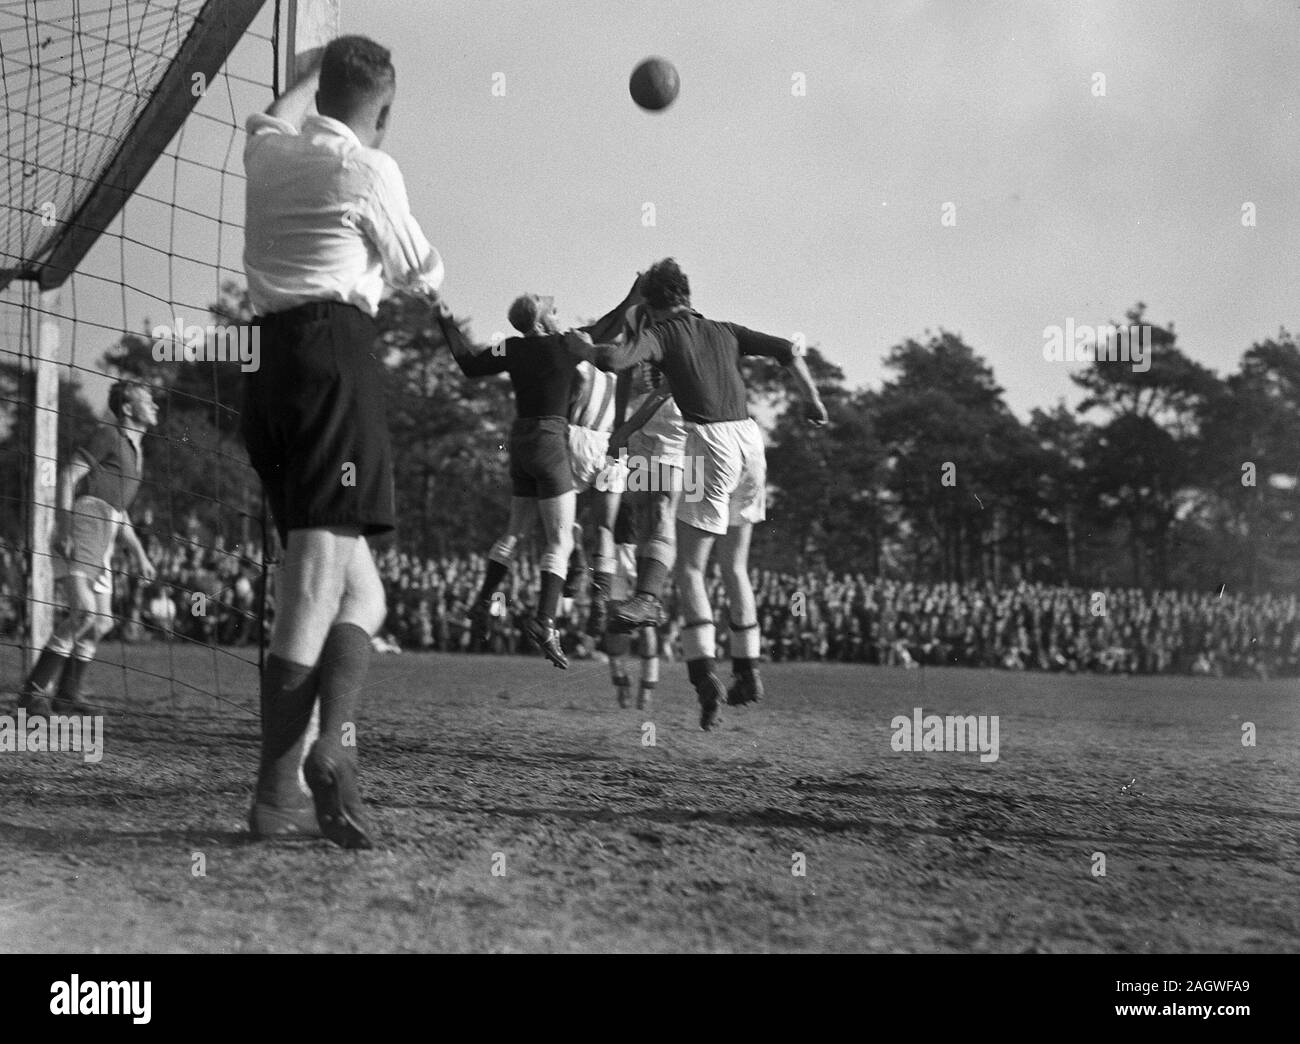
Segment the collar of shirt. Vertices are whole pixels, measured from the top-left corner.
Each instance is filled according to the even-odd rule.
[[[348,140],[358,148],[364,148],[352,129],[346,124],[336,119],[318,114],[310,114],[303,119],[302,128],[304,133],[312,129],[334,134]]]

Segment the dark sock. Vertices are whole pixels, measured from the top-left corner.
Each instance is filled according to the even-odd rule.
[[[543,572],[542,576],[538,610],[538,617],[549,626],[553,625],[554,619],[559,609],[564,581],[564,577],[548,572]]]
[[[637,594],[644,594],[660,598],[668,572],[668,566],[655,559],[644,557],[637,560]]]
[[[574,546],[569,559],[568,568],[570,575],[577,574],[585,571],[587,567],[587,561],[584,547],[579,543],[575,542]]]
[[[489,559],[487,565],[486,574],[479,595],[479,600],[484,602],[489,601],[492,595],[498,588],[509,572],[509,566],[505,564]]]
[[[262,748],[257,793],[257,801],[284,808],[296,807],[304,801],[298,781],[303,746],[315,699],[317,677],[313,668],[269,654],[261,681]]]
[[[354,759],[357,713],[372,648],[369,634],[356,624],[335,624],[328,633],[319,663],[320,739],[328,748]],[[344,747],[344,730],[349,726],[350,744]]]
[[[592,583],[593,593],[603,598],[607,599],[612,588],[613,577],[613,573],[599,572],[593,572],[592,579]]]
[[[46,647],[41,653],[28,679],[28,685],[43,688],[59,675],[68,659],[66,655],[57,653]]]
[[[698,686],[710,675],[715,673],[715,666],[713,658],[709,657],[698,658],[687,662],[688,676],[691,683]]]
[[[755,661],[751,658],[737,657],[733,657],[732,662],[732,667],[734,672],[738,677],[747,678],[752,678],[755,670]]]
[[[79,694],[82,678],[85,670],[90,661],[80,659],[74,656],[67,659],[59,679],[56,699],[69,702],[76,701]]]

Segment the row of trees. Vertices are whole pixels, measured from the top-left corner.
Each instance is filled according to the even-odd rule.
[[[1171,327],[1152,327],[1152,365],[1143,373],[1119,361],[1084,364],[1071,375],[1085,395],[1076,410],[1060,402],[1020,419],[1010,410],[989,364],[957,335],[943,330],[895,345],[886,359],[888,377],[879,389],[849,389],[840,370],[813,347],[807,357],[829,409],[831,424],[822,430],[806,427],[781,368],[767,360],[746,360],[752,406],[769,424],[770,522],[755,533],[755,564],[781,570],[832,569],[928,580],[1059,581],[1092,585],[1290,591],[1300,587],[1300,348],[1286,331],[1245,351],[1235,372],[1222,378],[1185,355]],[[465,381],[444,349],[424,303],[396,297],[381,310],[382,348],[387,354],[402,549],[423,556],[479,550],[505,520],[507,432],[513,408],[506,380]],[[241,378],[236,363],[155,363],[148,337],[128,334],[104,353],[107,372],[155,381],[169,389],[161,428],[149,452],[153,481],[141,496],[163,527],[195,516],[231,541],[246,539],[261,506],[236,430]],[[232,285],[212,309],[215,322],[247,322],[247,297]],[[73,387],[65,393],[69,417],[87,414]],[[3,454],[6,489],[21,453]],[[1148,323],[1140,302],[1125,318],[1134,326]],[[4,504],[6,532],[17,522],[13,504]],[[0,452],[19,435],[12,426]]]

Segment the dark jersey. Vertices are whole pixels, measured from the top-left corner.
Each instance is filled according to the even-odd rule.
[[[580,357],[589,355],[592,347],[571,334],[559,333],[541,336],[511,337],[495,346],[470,354],[455,355],[456,361],[467,377],[481,377],[504,372],[509,374],[516,400],[518,418],[533,418],[545,416],[568,417],[576,380],[576,372]]]
[[[745,386],[739,367],[740,355],[771,356],[787,366],[796,355],[792,341],[752,331],[736,324],[712,321],[691,310],[654,323],[628,346],[600,345],[596,351],[597,365],[604,369],[625,370],[647,359],[658,363],[667,379],[674,398],[685,420],[697,423],[711,423],[748,419]]]
[[[77,450],[75,455],[91,467],[85,482],[84,494],[103,500],[113,508],[123,511],[128,510],[135,498],[142,480],[142,455],[122,428],[108,423],[100,425],[89,442]]]

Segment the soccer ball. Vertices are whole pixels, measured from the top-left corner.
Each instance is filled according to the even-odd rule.
[[[638,106],[651,111],[661,111],[673,103],[679,91],[680,81],[675,67],[664,58],[652,57],[643,61],[634,69],[629,82],[630,94]]]

